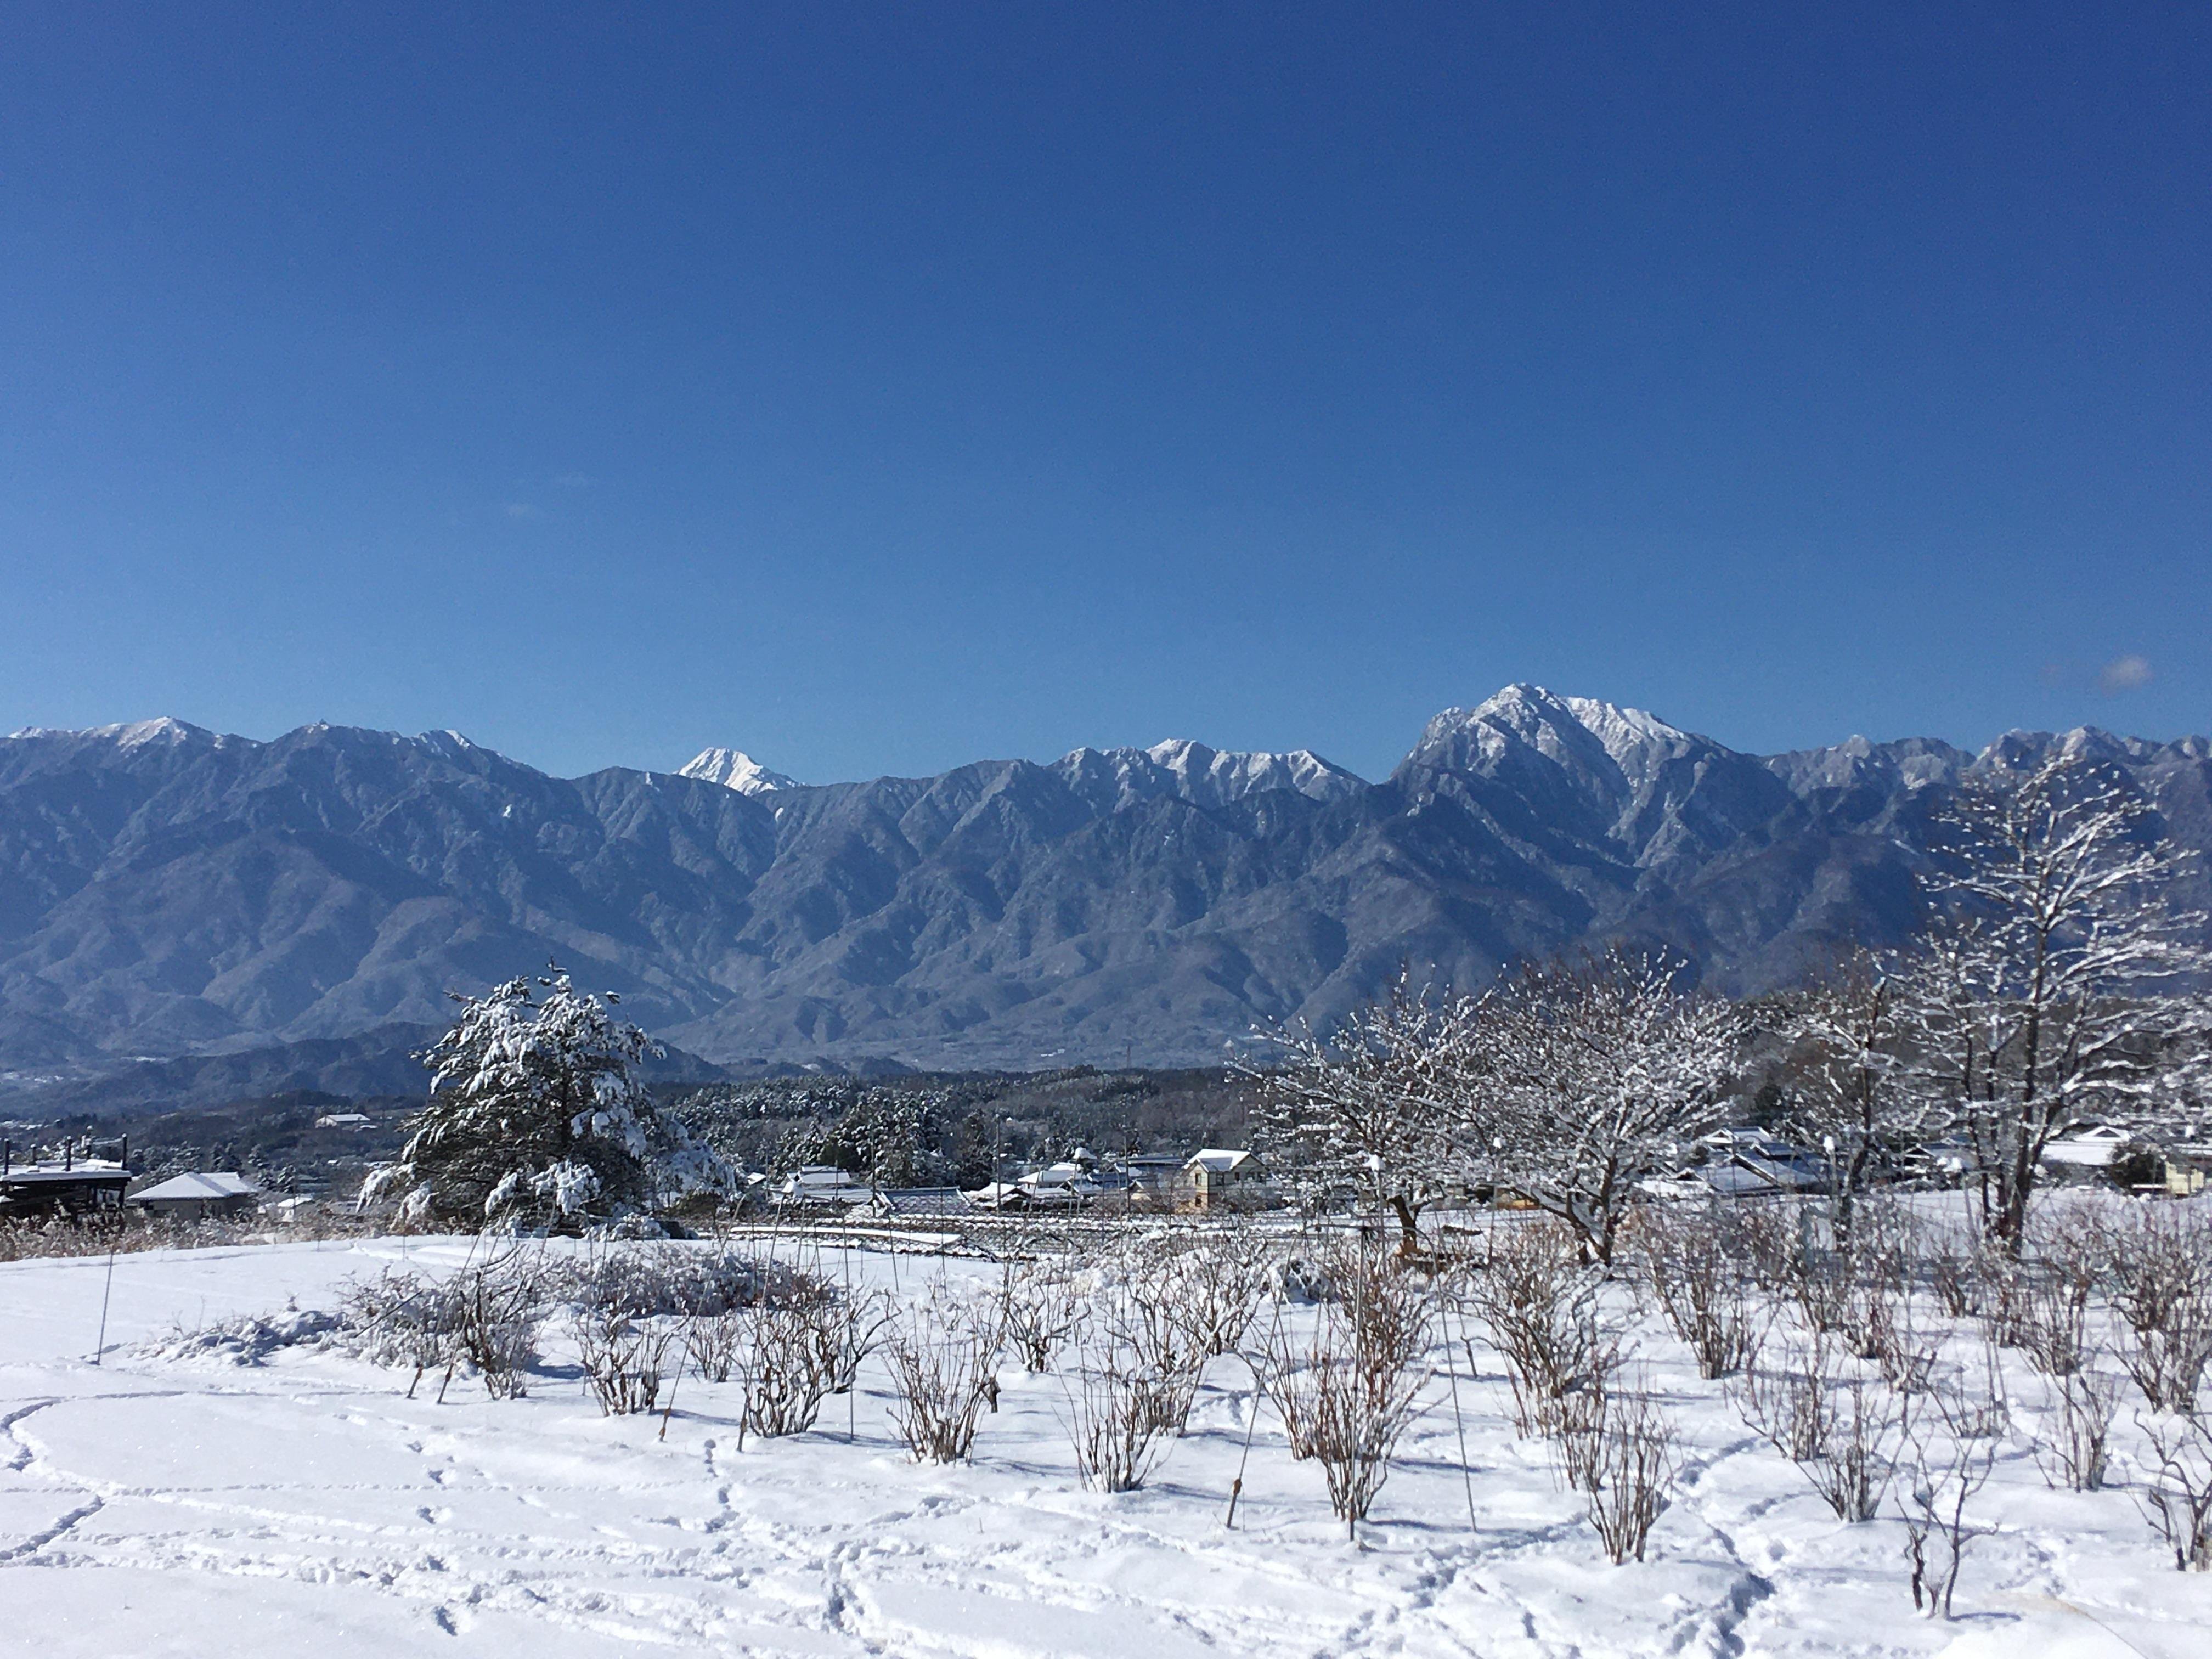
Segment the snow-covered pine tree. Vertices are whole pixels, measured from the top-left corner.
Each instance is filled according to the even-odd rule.
[[[479,997],[455,996],[463,1011],[453,1028],[419,1057],[432,1073],[430,1092],[398,1164],[375,1176],[362,1196],[401,1195],[403,1218],[416,1224],[480,1230],[571,1232],[727,1193],[735,1179],[727,1164],[657,1109],[634,1070],[653,1047],[643,1030],[617,1017],[600,997],[576,991],[557,966],[537,980],[514,979]]]

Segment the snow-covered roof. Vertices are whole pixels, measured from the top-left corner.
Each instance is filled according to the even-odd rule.
[[[236,1172],[187,1172],[133,1195],[133,1201],[205,1200],[221,1200],[258,1195],[259,1188]]]
[[[1187,1162],[1185,1168],[1202,1167],[1213,1175],[1231,1173],[1252,1157],[1251,1152],[1244,1149],[1204,1148],[1194,1154]]]
[[[1085,1182],[1088,1178],[1087,1172],[1078,1164],[1072,1162],[1060,1162],[1042,1170],[1030,1171],[1020,1177],[1020,1184],[1026,1188],[1072,1186]]]
[[[934,1215],[963,1213],[973,1208],[965,1195],[956,1187],[881,1189],[877,1195],[881,1206],[894,1215]]]
[[[67,1167],[59,1163],[12,1167],[0,1180],[9,1186],[64,1185],[127,1181],[130,1172],[118,1163],[103,1160],[77,1160]]]

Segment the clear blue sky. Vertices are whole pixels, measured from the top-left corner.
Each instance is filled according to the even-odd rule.
[[[1639,705],[1744,748],[2091,722],[2161,738],[2212,728],[2212,9],[2201,5],[659,5],[15,4],[0,31],[0,728],[174,715],[261,736],[316,718],[408,730],[451,726],[551,771],[677,764],[711,741],[816,781],[1187,734],[1224,746],[1310,746],[1372,776],[1389,769],[1432,711],[1522,679]]]

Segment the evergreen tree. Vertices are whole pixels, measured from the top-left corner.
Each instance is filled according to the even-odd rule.
[[[653,1046],[644,1031],[615,1015],[607,999],[577,992],[557,966],[535,981],[518,977],[477,998],[456,995],[463,1012],[453,1028],[420,1057],[432,1074],[429,1100],[414,1121],[399,1163],[374,1177],[363,1197],[403,1194],[402,1218],[416,1224],[475,1230],[575,1232],[695,1198],[720,1195],[734,1183],[728,1165],[657,1109],[635,1071]]]

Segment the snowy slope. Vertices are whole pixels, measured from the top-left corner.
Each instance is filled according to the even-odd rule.
[[[720,784],[746,795],[802,787],[794,779],[766,768],[746,753],[734,749],[712,747],[706,749],[679,769],[678,775]]]
[[[0,1613],[23,1652],[63,1656],[392,1655],[868,1654],[1162,1659],[1388,1655],[1607,1659],[1657,1654],[2184,1659],[2206,1651],[2212,1581],[2168,1571],[2125,1492],[2053,1493],[2015,1443],[1980,1504],[1997,1534],[1976,1545],[1953,1625],[1911,1616],[1894,1521],[1839,1525],[1791,1468],[1746,1431],[1677,1345],[1647,1324],[1640,1334],[1651,1384],[1680,1424],[1685,1479],[1644,1564],[1612,1567],[1539,1446],[1515,1440],[1497,1358],[1482,1343],[1439,1346],[1425,1407],[1357,1549],[1328,1516],[1318,1470],[1291,1459],[1237,1359],[1215,1361],[1186,1435],[1146,1490],[1114,1498],[1084,1492],[1075,1478],[1059,1382],[1009,1369],[970,1467],[917,1468],[891,1437],[886,1373],[872,1361],[849,1416],[837,1401],[811,1434],[736,1448],[730,1389],[683,1382],[664,1441],[658,1418],[604,1419],[581,1397],[570,1357],[556,1342],[526,1400],[493,1402],[468,1384],[404,1398],[406,1376],[298,1347],[254,1366],[167,1356],[134,1346],[242,1313],[328,1307],[342,1280],[396,1263],[458,1265],[463,1242],[411,1239],[125,1256],[116,1261],[106,1364],[89,1366],[105,1265],[98,1260],[0,1265]],[[991,1266],[853,1255],[848,1271],[910,1302],[933,1275],[991,1282]],[[2014,1406],[2033,1421],[2040,1384],[2020,1374]],[[1236,1530],[1223,1525],[1228,1486],[1245,1471]]]
[[[1258,793],[1285,789],[1319,801],[1341,799],[1364,793],[1372,787],[1354,775],[1306,750],[1283,752],[1217,750],[1194,740],[1175,738],[1144,749],[1125,747],[1099,750],[1085,747],[1072,751],[1052,768],[1079,793],[1109,811],[1137,802],[1170,797],[1216,809]]]

